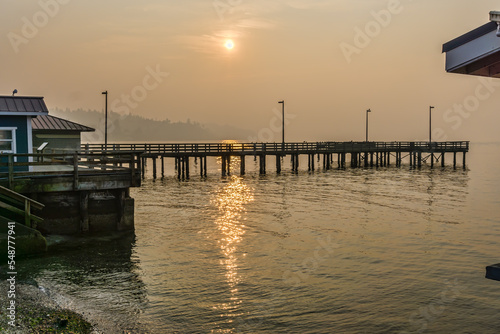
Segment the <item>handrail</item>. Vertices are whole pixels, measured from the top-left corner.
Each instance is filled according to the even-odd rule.
[[[7,179],[8,188],[12,189],[13,183],[15,178],[38,176],[56,175],[68,175],[73,177],[74,190],[78,189],[79,179],[82,175],[86,175],[107,172],[111,172],[114,174],[123,174],[131,176],[132,186],[136,186],[135,177],[140,174],[141,169],[140,156],[141,152],[123,151],[119,152],[109,152],[105,153],[93,152],[84,153],[78,152],[74,152],[71,154],[42,154],[38,153],[30,154],[0,154],[0,180]]]
[[[20,218],[22,217],[26,226],[34,228],[36,223],[43,221],[43,219],[31,213],[32,209],[40,210],[44,208],[43,204],[22,195],[15,192],[4,187],[0,186],[0,208],[4,209],[8,211],[15,216]]]
[[[463,151],[468,151],[469,147],[469,141],[441,142],[425,142],[420,142],[296,142],[281,144],[283,143],[199,143],[195,144],[191,143],[167,144],[154,143],[134,144],[108,144],[113,150],[118,151],[122,150],[131,151],[139,150],[147,154],[170,154],[193,153],[200,154],[205,153],[209,154],[222,153],[249,153],[253,152],[258,153],[286,152],[290,153],[299,152],[318,152],[347,151],[351,150],[356,151],[411,151],[415,150],[428,151],[444,151],[448,150]],[[98,152],[105,153],[105,144],[82,144],[82,152]]]

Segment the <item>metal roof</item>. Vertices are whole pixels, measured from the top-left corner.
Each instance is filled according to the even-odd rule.
[[[64,131],[91,132],[96,130],[93,128],[89,127],[73,122],[60,118],[48,115],[41,115],[31,119],[32,127],[33,130],[41,130]]]
[[[458,47],[478,38],[491,32],[497,29],[497,22],[490,22],[486,24],[473,30],[448,42],[443,45],[442,52],[448,52]]]
[[[32,114],[36,113],[47,114],[48,110],[46,105],[42,97],[13,96],[0,96],[0,113],[9,113]]]

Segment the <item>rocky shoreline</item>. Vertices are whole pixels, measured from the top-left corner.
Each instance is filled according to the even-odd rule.
[[[62,308],[38,287],[34,285],[18,283],[16,285],[16,294],[15,298],[16,306],[15,318],[14,322],[9,317],[10,312],[6,309],[10,303],[7,293],[9,286],[5,280],[0,282],[0,333],[45,333],[49,332],[60,333],[78,333],[84,334],[99,333],[92,324],[87,321],[83,315]],[[16,326],[12,326],[13,322]]]

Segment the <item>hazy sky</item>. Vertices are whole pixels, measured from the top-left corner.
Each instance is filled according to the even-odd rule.
[[[489,21],[489,10],[500,10],[498,1],[488,0],[211,0],[46,0],[34,1],[0,0],[0,94],[10,95],[14,88],[22,95],[44,96],[49,108],[78,108],[102,110],[104,106],[102,91],[107,90],[114,111],[159,119],[186,120],[224,124],[251,129],[257,139],[281,141],[275,110],[281,110],[278,101],[284,99],[287,113],[287,140],[365,140],[365,110],[370,108],[370,140],[426,140],[428,136],[428,109],[433,104],[433,125],[442,130],[434,139],[446,140],[500,141],[500,80],[483,83],[476,77],[446,73],[442,44]],[[489,92],[488,98],[475,99],[477,89]],[[235,48],[229,49],[224,45],[230,38]]]

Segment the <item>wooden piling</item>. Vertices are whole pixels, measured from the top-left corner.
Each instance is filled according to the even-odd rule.
[[[184,157],[185,161],[185,173],[186,179],[189,179],[190,177],[190,169],[189,160],[189,156],[186,156]]]
[[[280,155],[277,155],[275,156],[276,160],[276,173],[279,174],[281,173],[281,159]]]
[[[262,175],[266,174],[266,155],[264,154],[260,154],[262,155],[259,155],[260,168],[259,173]]]
[[[445,167],[445,153],[443,152],[441,156],[441,167]]]
[[[240,158],[240,174],[241,176],[245,175],[245,155],[241,155]]]
[[[155,180],[157,176],[157,170],[156,161],[156,157],[152,157],[153,173],[153,180]]]
[[[164,158],[165,157],[161,156],[161,176],[163,180],[164,177]]]
[[[226,175],[226,165],[227,161],[225,157],[226,156],[221,156],[221,171],[222,177],[225,177]]]

